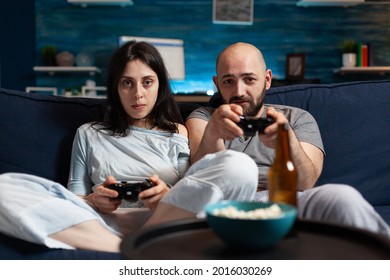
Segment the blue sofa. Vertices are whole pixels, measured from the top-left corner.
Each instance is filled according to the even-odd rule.
[[[343,183],[352,185],[361,192],[383,217],[390,224],[390,89],[390,81],[369,81],[332,84],[295,85],[271,88],[266,94],[266,103],[284,104],[302,108],[312,113],[319,125],[327,154],[322,174],[317,185],[328,183]],[[66,185],[69,169],[71,146],[76,129],[83,123],[102,119],[105,101],[101,99],[79,98],[70,98],[27,93],[13,90],[0,89],[0,127],[2,134],[0,138],[0,174],[6,172],[22,172],[44,177]],[[122,259],[121,255],[117,254],[83,250],[46,249],[46,247],[19,240],[0,234],[0,259]],[[184,118],[194,109],[201,105],[194,103],[178,103]],[[218,96],[214,96],[211,101],[214,105],[218,103]]]
[[[67,185],[70,162],[70,155],[74,136],[77,128],[83,123],[101,120],[104,114],[105,100],[101,99],[81,98],[72,98],[30,93],[0,88],[0,129],[2,133],[0,137],[0,174],[7,172],[18,172],[31,174],[43,177]],[[49,249],[44,246],[34,244],[6,236],[0,233],[0,259],[123,259],[120,254],[83,250],[77,250]],[[183,118],[187,117],[190,112],[200,105],[195,103],[179,103]]]

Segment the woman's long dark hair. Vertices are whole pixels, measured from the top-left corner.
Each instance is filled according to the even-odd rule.
[[[171,93],[168,74],[161,55],[155,47],[145,42],[130,41],[121,46],[113,55],[111,59],[108,71],[107,86],[107,108],[104,119],[102,123],[104,129],[110,131],[110,134],[117,136],[127,136],[130,132],[129,125],[135,122],[125,111],[121,103],[118,91],[118,85],[125,68],[126,64],[130,61],[137,59],[149,66],[156,74],[159,82],[158,95],[155,105],[149,115],[146,117],[148,122],[152,127],[156,127],[162,130],[173,133],[178,132],[176,123],[184,123],[177,105]]]

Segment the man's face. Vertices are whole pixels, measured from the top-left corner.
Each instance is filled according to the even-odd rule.
[[[245,115],[256,117],[260,116],[266,89],[268,89],[271,81],[271,70],[265,70],[265,66],[257,55],[257,53],[243,50],[239,51],[231,51],[220,57],[217,68],[217,76],[214,77],[214,81],[226,104],[227,103],[233,103],[239,105],[243,108]]]
[[[237,104],[243,107],[244,111],[244,115],[245,115],[253,117],[259,116],[258,115],[264,103],[264,99],[266,91],[265,81],[261,90],[260,95],[256,90],[253,95],[248,94],[247,96],[234,96],[229,99],[231,100],[226,100],[224,99],[226,103],[232,103]]]

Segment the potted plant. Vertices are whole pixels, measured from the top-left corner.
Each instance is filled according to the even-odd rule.
[[[46,66],[52,66],[56,65],[55,58],[56,60],[57,49],[58,48],[52,45],[48,45],[41,48],[40,52],[43,64]]]
[[[357,44],[355,40],[351,39],[346,39],[344,40],[343,40],[340,46],[340,47],[342,54],[342,63],[344,67],[355,67],[356,65],[356,60]]]

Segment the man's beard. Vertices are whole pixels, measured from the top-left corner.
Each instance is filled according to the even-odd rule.
[[[241,102],[243,101],[248,102],[250,103],[249,107],[245,108],[243,108],[244,110],[244,115],[252,117],[258,116],[257,115],[261,109],[264,103],[264,99],[266,92],[266,87],[264,87],[262,92],[255,102],[254,99],[250,97],[240,97],[236,96],[231,98],[228,103],[230,103],[228,104],[234,103],[237,101]]]
[[[252,117],[258,116],[257,115],[262,107],[263,105],[263,101],[261,97],[262,96],[260,96],[257,101],[258,102],[254,102],[252,98],[250,98],[250,106],[244,109],[244,115]]]

